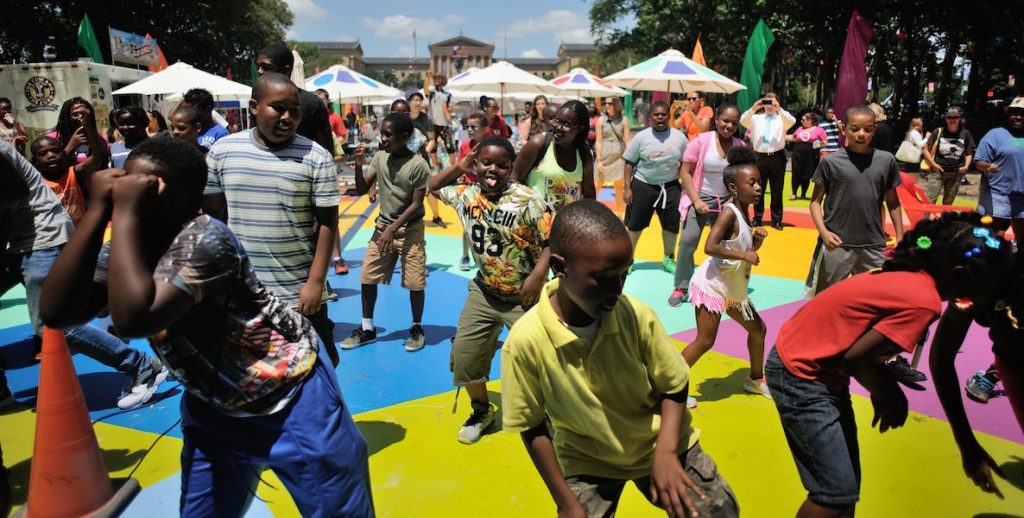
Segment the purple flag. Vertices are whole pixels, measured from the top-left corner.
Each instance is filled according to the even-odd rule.
[[[868,45],[873,37],[873,32],[868,22],[858,11],[853,10],[848,27],[848,33],[839,69],[834,107],[838,116],[843,117],[847,108],[854,105],[863,104],[866,100],[868,81],[865,61]]]

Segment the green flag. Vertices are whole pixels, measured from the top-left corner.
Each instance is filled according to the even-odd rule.
[[[251,68],[250,66],[251,84],[255,84],[259,77],[258,69],[255,60],[250,62]]]
[[[764,65],[768,50],[774,41],[774,36],[763,19],[760,19],[754,29],[747,47],[741,73],[740,83],[747,88],[738,92],[737,103],[741,110],[747,110],[760,98],[762,77],[764,72]]]
[[[92,26],[87,14],[83,18],[78,28],[78,45],[84,49],[89,57],[95,62],[99,63],[103,63],[100,47]]]

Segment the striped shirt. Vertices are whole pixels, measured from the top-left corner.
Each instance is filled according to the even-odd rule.
[[[827,142],[820,150],[820,152],[827,153],[831,153],[840,150],[840,131],[838,122],[834,121],[824,121],[819,123],[819,127],[824,128],[827,138]]]
[[[297,134],[287,147],[271,149],[256,142],[253,129],[222,138],[212,146],[207,156],[209,173],[205,194],[224,194],[227,201],[229,227],[236,235],[249,256],[259,280],[278,298],[291,305],[296,305],[302,287],[308,278],[316,244],[316,227],[314,208],[338,206],[340,199],[335,168],[331,155],[319,145]],[[327,298],[326,285],[322,297]]]

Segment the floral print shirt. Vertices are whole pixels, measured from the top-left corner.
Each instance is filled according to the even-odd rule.
[[[511,182],[504,191],[499,194],[489,196],[483,192],[478,184],[451,185],[440,190],[440,199],[456,209],[471,244],[471,249],[475,260],[480,267],[475,281],[484,289],[503,297],[516,296],[521,290],[522,284],[534,269],[548,241],[553,213],[542,197],[528,187]]]

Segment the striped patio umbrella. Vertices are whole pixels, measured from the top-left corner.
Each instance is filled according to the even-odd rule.
[[[336,64],[309,79],[305,83],[305,90],[314,91],[321,88],[327,91],[331,99],[342,101],[356,101],[360,102],[373,100],[392,99],[403,97],[402,92],[395,88],[378,82],[343,65]]]
[[[574,68],[568,73],[552,79],[550,83],[561,90],[567,95],[590,98],[597,97],[623,97],[627,95],[626,91],[615,86],[611,85],[582,68]]]
[[[677,50],[670,49],[662,53],[638,64],[605,77],[603,81],[618,87],[645,91],[679,93],[694,91],[729,94],[745,88],[743,85],[689,59]]]

